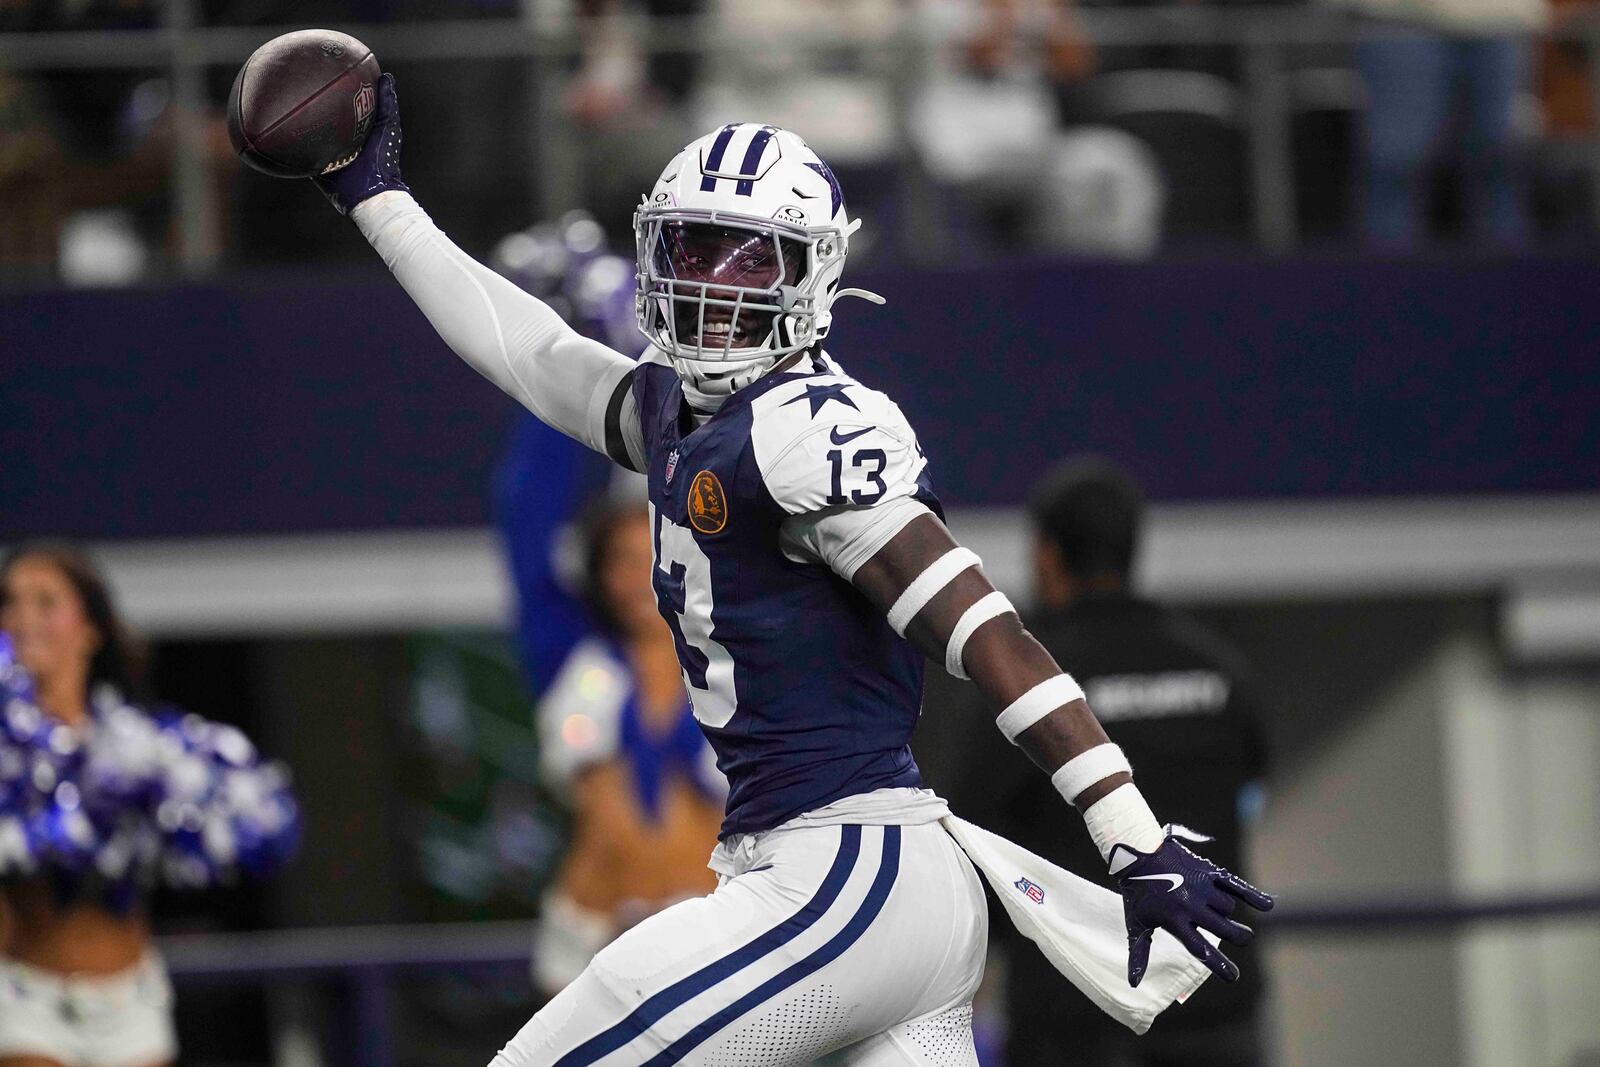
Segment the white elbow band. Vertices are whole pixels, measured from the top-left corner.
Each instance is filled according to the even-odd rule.
[[[964,679],[968,677],[963,667],[962,658],[965,645],[974,632],[984,623],[998,616],[1015,610],[1010,601],[1000,591],[994,591],[981,598],[966,609],[956,624],[946,645],[945,658],[946,671],[953,676]]]
[[[956,546],[934,561],[909,584],[888,611],[888,623],[900,637],[904,637],[906,629],[917,613],[942,589],[968,568],[981,565],[981,559],[972,550]]]
[[[1008,705],[996,718],[996,725],[1009,742],[1016,744],[1019,735],[1057,708],[1084,697],[1082,689],[1070,675],[1063,673],[1037,684]]]
[[[1052,774],[1051,780],[1056,789],[1070,803],[1074,802],[1079,794],[1096,783],[1116,773],[1131,773],[1131,767],[1121,749],[1116,745],[1108,742],[1088,749],[1071,759]]]

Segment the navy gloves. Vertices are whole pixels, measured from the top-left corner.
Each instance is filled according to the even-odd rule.
[[[372,126],[360,152],[354,161],[336,171],[312,179],[341,214],[347,215],[360,202],[385,191],[410,191],[401,178],[399,159],[401,140],[401,128],[393,74],[384,73],[378,81],[376,109]]]
[[[1274,898],[1244,880],[1187,849],[1178,838],[1180,834],[1196,841],[1209,839],[1169,826],[1167,837],[1153,853],[1142,853],[1122,844],[1114,845],[1108,860],[1122,897],[1129,944],[1128,979],[1133,988],[1141,983],[1148,965],[1153,934],[1156,929],[1166,929],[1193,955],[1228,982],[1239,978],[1238,967],[1200,934],[1203,929],[1228,942],[1244,946],[1252,939],[1253,930],[1231,918],[1240,901],[1259,911],[1271,910]]]

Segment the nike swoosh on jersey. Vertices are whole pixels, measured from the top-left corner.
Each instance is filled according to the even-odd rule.
[[[838,426],[830,429],[830,441],[836,445],[842,445],[876,429],[876,427],[869,427],[847,434],[840,434]]]
[[[1129,876],[1129,880],[1153,880],[1170,881],[1170,885],[1166,892],[1171,892],[1182,886],[1183,882],[1182,875],[1169,873],[1167,874],[1156,874],[1144,876]]]

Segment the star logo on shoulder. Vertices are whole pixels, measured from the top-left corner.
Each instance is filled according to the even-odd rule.
[[[836,383],[824,385],[807,384],[803,393],[779,406],[786,406],[803,401],[810,401],[810,415],[814,418],[828,401],[835,401],[856,410],[860,410],[855,403],[844,391],[852,383]]]

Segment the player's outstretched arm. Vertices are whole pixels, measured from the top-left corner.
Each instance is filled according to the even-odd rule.
[[[412,197],[400,173],[401,127],[393,75],[381,76],[373,125],[360,154],[350,165],[315,180],[337,210],[350,216],[447,344],[468,363],[552,427],[636,470],[643,462],[638,419],[627,382],[636,364],[631,359],[575,332],[547,305],[464,253],[433,222]]]
[[[1059,792],[1080,811],[1124,897],[1130,951],[1129,982],[1137,987],[1146,970],[1154,929],[1165,929],[1214,972],[1232,982],[1239,969],[1200,934],[1201,930],[1238,945],[1248,943],[1253,931],[1231,918],[1240,900],[1261,911],[1273,906],[1271,897],[1185,848],[1181,828],[1163,829],[1133,783],[1130,766],[1091,713],[1080,689],[1024,627],[1009,601],[981,573],[978,556],[958,545],[940,520],[929,512],[910,520],[850,576],[855,586],[888,615],[891,626],[958,677],[970,677],[998,711],[996,726],[1050,775]]]

